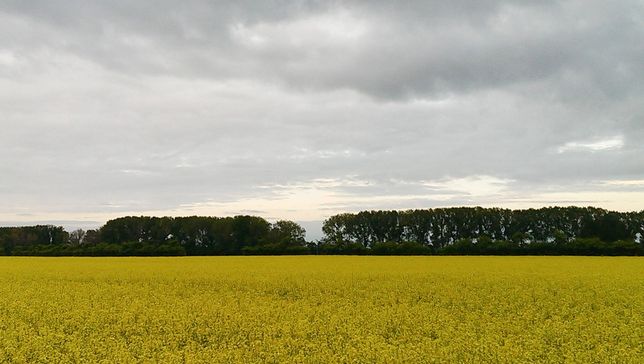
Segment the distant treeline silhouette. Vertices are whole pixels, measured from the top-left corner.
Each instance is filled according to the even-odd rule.
[[[78,230],[68,233],[61,227],[43,225],[41,226],[0,228],[0,242],[6,255],[55,255],[124,256],[187,255],[228,255],[273,253],[280,254],[300,254],[309,252],[305,239],[305,230],[299,225],[291,221],[282,220],[272,224],[260,217],[253,216],[217,217],[137,217],[129,216],[111,220],[99,229],[86,231]]]
[[[623,213],[588,207],[555,207],[521,210],[473,207],[458,207],[400,211],[363,211],[355,214],[347,213],[333,216],[324,222],[323,231],[325,235],[323,250],[366,252],[378,254],[543,254],[602,255],[641,255],[643,251],[640,241],[644,235],[644,211]]]
[[[118,256],[318,254],[424,255],[429,254],[540,255],[644,255],[644,211],[621,213],[597,208],[561,207],[521,210],[473,207],[460,207],[399,211],[367,211],[335,215],[325,221],[323,227],[324,237],[318,241],[306,242],[304,229],[294,221],[282,220],[272,223],[258,216],[212,217],[123,217],[109,221],[98,230],[76,230],[68,233],[61,227],[48,225],[0,228],[0,254],[12,255],[65,256]]]

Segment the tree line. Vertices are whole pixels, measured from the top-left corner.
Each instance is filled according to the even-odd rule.
[[[642,255],[642,247],[640,243],[644,234],[644,211],[623,213],[590,207],[555,207],[521,210],[473,207],[459,207],[398,211],[364,211],[357,213],[346,213],[333,216],[325,221],[323,227],[325,249],[388,254],[400,253],[421,254],[529,254]]]
[[[561,207],[521,210],[473,207],[459,207],[400,211],[367,211],[339,214],[325,220],[323,226],[324,237],[316,242],[306,242],[304,229],[294,221],[282,220],[272,223],[260,217],[244,215],[229,217],[163,217],[129,216],[111,220],[97,230],[67,232],[61,227],[48,225],[0,228],[0,255],[77,255],[82,256],[179,255],[330,254],[361,254],[384,255],[409,254],[456,254],[619,255],[643,255],[644,211],[621,213],[597,208]]]
[[[286,220],[270,223],[261,217],[241,215],[232,217],[206,217],[202,216],[182,217],[165,217],[129,216],[111,220],[99,229],[85,231],[80,229],[68,233],[63,228],[49,225],[0,228],[0,244],[5,255],[46,255],[113,256],[132,255],[136,256],[175,255],[228,255],[251,254],[300,254],[310,252],[305,240],[305,230],[297,223]]]

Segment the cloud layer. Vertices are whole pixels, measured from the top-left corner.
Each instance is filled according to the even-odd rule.
[[[421,1],[395,5],[387,1],[210,2],[206,1],[105,2],[79,1],[6,1],[0,4],[0,186],[0,221],[99,220],[128,213],[193,214],[257,213],[269,218],[320,220],[336,212],[375,208],[410,208],[468,204],[521,207],[561,204],[589,204],[624,210],[644,209],[643,187],[635,182],[644,179],[644,42],[644,5],[639,1],[604,2],[600,1]]]

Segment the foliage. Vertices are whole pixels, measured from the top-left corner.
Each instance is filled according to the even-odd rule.
[[[305,230],[295,222],[282,220],[272,224],[260,217],[243,215],[232,217],[206,217],[198,216],[173,218],[165,217],[128,216],[111,220],[98,230],[76,230],[69,234],[61,227],[45,226],[0,228],[0,242],[4,255],[82,256],[89,255],[101,256],[188,255],[274,254],[300,254],[309,252],[305,239]]]
[[[51,245],[58,244],[65,244],[68,240],[69,234],[63,228],[50,225],[36,225],[38,226],[18,227],[0,227],[0,244],[2,251],[5,255],[11,255],[14,249],[37,244],[47,244]]]
[[[168,241],[162,244],[153,244],[141,242],[129,242],[120,244],[112,243],[101,243],[93,245],[39,245],[23,246],[15,248],[13,252],[13,256],[181,256],[186,255],[186,250],[175,241]]]
[[[473,207],[460,207],[401,211],[363,211],[356,214],[346,213],[332,216],[324,222],[323,229],[325,236],[323,244],[334,246],[341,251],[344,246],[359,244],[374,252],[388,251],[392,253],[402,249],[403,244],[418,243],[437,253],[472,254],[599,254],[642,254],[641,244],[634,243],[637,236],[644,236],[644,212],[621,213],[595,208],[561,207],[521,210]],[[391,243],[400,245],[395,248]]]

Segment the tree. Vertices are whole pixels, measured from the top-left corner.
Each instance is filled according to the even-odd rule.
[[[292,221],[280,220],[271,225],[271,230],[269,234],[268,243],[276,243],[285,246],[304,246],[306,243],[305,236],[306,238],[306,231],[298,224]]]
[[[233,242],[232,246],[228,246],[227,253],[239,253],[242,248],[246,246],[255,246],[263,243],[267,237],[268,233],[270,230],[270,224],[263,218],[255,216],[243,215],[232,217],[232,230]]]
[[[329,244],[340,245],[349,242],[353,242],[350,237],[347,231],[348,221],[350,219],[354,216],[353,214],[346,213],[335,215],[330,217],[324,221],[322,229],[325,236],[325,242]]]
[[[101,242],[100,232],[98,230],[92,229],[86,231],[83,238],[83,244],[88,244],[95,245]]]
[[[82,229],[78,229],[73,231],[69,234],[69,244],[73,246],[78,246],[84,243],[84,239],[86,235],[86,232]]]

